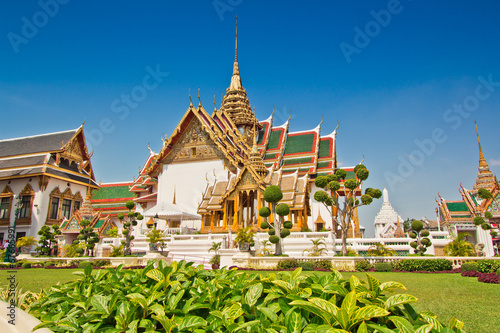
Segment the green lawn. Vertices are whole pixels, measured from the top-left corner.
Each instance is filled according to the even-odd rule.
[[[81,269],[55,269],[33,268],[31,269],[21,269],[9,271],[7,270],[0,270],[0,287],[5,288],[9,282],[7,279],[12,275],[15,275],[15,280],[19,283],[19,287],[24,291],[40,292],[41,289],[49,287],[59,282],[64,283],[79,278],[77,275],[71,274],[76,271],[84,271]]]
[[[465,323],[465,330],[469,333],[500,332],[500,316],[498,316],[498,303],[500,299],[500,285],[481,283],[475,278],[462,277],[458,274],[433,274],[411,273],[378,273],[374,272],[370,274],[382,281],[399,281],[408,288],[400,292],[415,295],[420,300],[415,304],[419,311],[431,311],[438,315],[439,320],[446,323],[454,316]],[[76,269],[24,269],[16,271],[15,275],[20,287],[24,290],[39,292],[42,288],[46,288],[59,282],[63,283],[79,277],[71,273],[82,270]],[[0,286],[5,287],[8,283],[7,278],[10,274],[5,270],[0,270]],[[365,273],[342,273],[347,280],[353,274],[362,280],[366,280]],[[305,275],[311,272],[304,272]],[[318,274],[328,274],[322,272]]]

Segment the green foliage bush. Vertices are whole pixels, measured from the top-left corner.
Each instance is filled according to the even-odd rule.
[[[30,313],[43,322],[34,329],[45,327],[55,332],[127,332],[283,332],[391,332],[402,331],[401,327],[406,327],[405,332],[462,332],[463,323],[455,319],[451,320],[449,329],[439,322],[434,314],[427,312],[419,312],[410,304],[417,300],[414,296],[405,294],[394,294],[394,290],[405,288],[399,282],[381,282],[367,273],[368,284],[353,276],[346,281],[339,272],[335,271],[328,275],[301,275],[301,267],[294,271],[262,276],[224,268],[219,270],[204,270],[203,266],[193,267],[193,263],[175,262],[168,266],[161,260],[155,270],[152,260],[144,269],[124,270],[123,266],[92,272],[91,265],[85,268],[81,278],[48,290],[31,306]]]
[[[31,268],[32,264],[31,262],[24,262],[21,267],[24,269],[27,268]]]
[[[278,186],[274,185],[270,185],[265,189],[264,194],[264,201],[274,203],[278,202],[282,199],[283,195],[281,190]]]
[[[371,265],[368,260],[361,260],[356,262],[355,267],[356,271],[358,271],[363,272],[368,270],[371,269]]]
[[[93,266],[98,267],[102,267],[111,265],[111,261],[108,259],[97,259],[92,261]]]
[[[293,269],[299,267],[299,264],[297,260],[295,259],[287,259],[280,261],[277,265],[277,269]]]
[[[477,261],[477,271],[483,273],[491,273],[496,272],[497,269],[500,268],[500,261],[496,260],[488,259],[483,259],[485,260],[481,260]]]
[[[330,260],[324,259],[323,260],[315,261],[314,263],[314,267],[317,268],[328,270],[332,270],[333,268],[332,262]]]
[[[80,261],[78,264],[78,268],[83,269],[84,269],[88,266],[90,266],[88,265],[92,266],[92,263],[88,261]]]
[[[56,265],[56,262],[54,261],[47,261],[43,263],[44,268],[45,267],[54,266]]]
[[[289,221],[285,221],[283,224],[283,227],[287,229],[289,229],[293,228],[293,222]]]
[[[452,270],[452,261],[445,259],[405,259],[400,261],[396,262],[394,266],[396,270],[412,272],[415,271],[426,271],[431,272]]]
[[[71,260],[68,262],[69,266],[78,266],[80,262],[80,260],[79,260],[73,259],[75,260]]]
[[[381,263],[375,263],[374,268],[376,272],[394,272],[394,270],[393,266],[389,263],[383,262],[379,262]]]
[[[500,275],[500,269],[499,267],[496,271],[496,275]]]
[[[301,267],[303,271],[313,271],[314,269],[314,263],[309,261],[304,261],[306,262],[301,262],[299,263],[299,267]]]
[[[473,271],[477,271],[478,267],[478,266],[476,262],[466,262],[461,265],[461,270],[462,272]]]

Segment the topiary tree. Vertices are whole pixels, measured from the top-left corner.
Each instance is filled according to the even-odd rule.
[[[424,225],[422,221],[418,220],[413,220],[411,224],[411,228],[409,231],[409,236],[416,241],[410,242],[410,246],[414,249],[415,254],[423,255],[432,244],[428,237],[431,233],[427,230],[424,230]]]
[[[494,239],[498,235],[496,231],[492,230],[491,225],[489,221],[493,216],[491,212],[486,211],[483,215],[479,214],[475,217],[473,221],[476,226],[481,228],[486,231],[490,230],[490,234]],[[486,200],[492,199],[493,197],[490,191],[487,190],[483,188],[482,188],[478,190],[478,195],[481,199]]]
[[[50,227],[46,225],[42,226],[40,230],[36,233],[41,236],[38,242],[39,245],[34,249],[40,253],[40,254],[50,256],[53,250],[57,248],[57,240],[55,236],[62,234],[59,229],[59,225],[55,224]]]
[[[273,223],[269,223],[268,221],[263,221],[260,226],[263,229],[269,229],[268,234],[270,235],[269,240],[271,243],[275,244],[275,255],[282,255],[282,239],[290,235],[290,230],[293,226],[292,221],[284,221],[284,216],[288,215],[290,211],[289,206],[283,203],[277,204],[283,197],[281,189],[275,185],[269,185],[264,192],[264,200],[270,204],[271,208],[267,207],[262,207],[259,211],[259,216],[266,218],[272,215],[273,219]],[[280,217],[275,218],[275,214]]]
[[[95,245],[99,240],[99,235],[95,232],[93,227],[90,226],[90,221],[86,219],[81,219],[80,224],[83,228],[81,229],[77,238],[73,243],[75,245],[81,242],[85,245],[85,249],[77,248],[76,251],[77,253],[82,254],[86,256],[93,256],[93,252]]]
[[[123,252],[125,256],[131,255],[131,243],[135,236],[131,235],[132,227],[137,225],[137,220],[142,220],[143,216],[137,212],[132,211],[135,207],[135,203],[132,201],[127,201],[125,206],[129,211],[127,214],[129,221],[123,222],[125,217],[122,213],[119,213],[118,216],[123,225],[122,233],[126,239],[120,243],[123,245]]]
[[[314,195],[314,199],[319,202],[323,203],[330,214],[333,222],[335,231],[339,227],[341,231],[342,245],[342,255],[347,256],[347,234],[351,221],[355,209],[361,206],[371,204],[373,198],[377,199],[382,196],[382,192],[377,189],[367,188],[364,194],[358,200],[356,191],[369,176],[369,172],[363,164],[359,164],[354,169],[356,179],[345,179],[347,174],[345,170],[341,169],[336,170],[335,174],[330,174],[326,176],[320,176],[315,179],[315,184],[318,188],[325,189],[317,191]],[[344,179],[344,187],[342,188],[340,182]],[[339,199],[343,193],[343,200]]]

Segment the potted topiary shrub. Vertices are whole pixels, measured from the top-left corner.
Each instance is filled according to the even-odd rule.
[[[149,243],[149,247],[150,251],[154,252],[158,252],[159,243],[162,241],[163,235],[162,231],[159,230],[154,227],[147,233],[146,237]]]
[[[20,247],[21,249],[21,253],[24,254],[29,254],[29,252],[32,246],[37,244],[37,241],[35,237],[31,236],[26,236],[28,237],[21,237],[17,240],[16,245],[16,247]]]
[[[254,233],[250,226],[239,230],[236,238],[235,239],[235,243],[236,241],[239,245],[240,252],[241,251],[247,252],[250,251],[250,247],[254,244],[253,237],[254,237]]]

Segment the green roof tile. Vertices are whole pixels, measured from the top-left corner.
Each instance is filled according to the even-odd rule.
[[[291,154],[311,152],[314,151],[313,146],[315,134],[311,133],[312,134],[304,134],[298,135],[288,136],[285,148],[284,154]]]
[[[262,130],[259,131],[258,136],[259,138],[257,144],[260,145],[264,142],[263,141],[268,125],[269,124],[265,123],[264,122]]]
[[[268,143],[267,149],[275,149],[279,147],[280,139],[283,129],[279,129],[281,130],[275,130],[271,131],[271,132]]]
[[[95,229],[97,229],[101,227],[102,227],[103,224],[105,220],[103,219],[99,220],[94,226]]]
[[[323,161],[325,162],[318,162],[317,164],[317,168],[324,168],[329,167],[329,166],[331,162],[327,161]]]
[[[331,141],[329,140],[321,140],[319,144],[319,148],[318,157],[320,158],[327,157],[331,157],[330,154],[330,147]]]
[[[469,210],[465,202],[463,201],[459,202],[448,202],[446,203],[447,207],[450,212],[461,211],[469,211]]]
[[[297,164],[308,163],[312,163],[313,158],[312,157],[309,157],[305,158],[301,158],[285,159],[283,163],[285,165]]]
[[[127,185],[121,185],[117,186],[105,186],[101,187],[98,191],[93,194],[92,200],[114,199],[123,198],[130,198],[134,196],[133,194],[129,192],[129,186]]]

